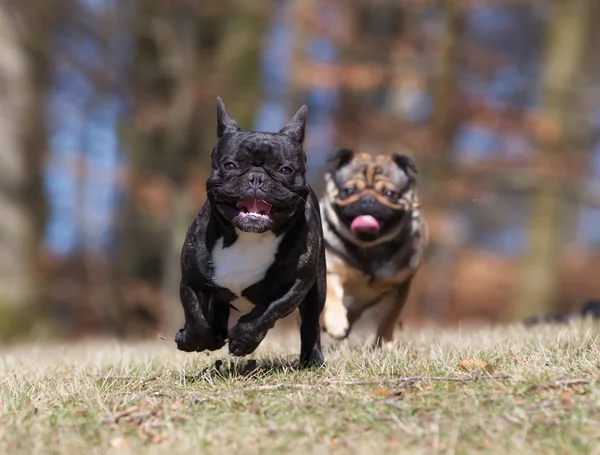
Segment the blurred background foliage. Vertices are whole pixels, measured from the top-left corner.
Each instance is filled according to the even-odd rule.
[[[403,317],[405,325],[506,322],[537,313],[574,310],[584,299],[600,297],[600,91],[599,76],[600,12],[592,0],[219,0],[3,0],[0,9],[0,336],[68,337],[81,335],[154,336],[161,332],[169,339],[182,320],[177,294],[180,246],[186,229],[205,198],[204,181],[215,133],[215,97],[220,95],[243,128],[277,131],[303,102],[309,106],[307,147],[310,183],[320,192],[328,154],[341,145],[370,153],[408,152],[418,162],[423,209],[431,228],[431,244],[426,265],[418,275]]]

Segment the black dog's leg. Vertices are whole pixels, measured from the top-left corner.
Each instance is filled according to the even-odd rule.
[[[301,304],[308,292],[306,279],[299,277],[289,291],[283,296],[268,304],[256,305],[252,311],[242,316],[232,328],[228,331],[229,347],[229,351],[232,355],[239,356],[244,356],[250,354],[255,351],[267,334],[268,330],[274,327],[276,321],[290,314]]]
[[[229,349],[230,354],[237,356],[244,356],[250,354],[255,351],[265,337],[268,331],[275,324],[262,324],[267,307],[257,305],[251,312],[246,314],[238,319],[237,323],[228,331]]]
[[[210,303],[208,322],[214,333],[219,343],[224,343],[228,333],[228,325],[230,313],[230,308],[229,304],[222,301],[213,296]]]
[[[303,367],[319,366],[324,364],[324,359],[321,348],[320,329],[320,318],[325,305],[327,294],[327,285],[325,255],[325,251],[322,247],[319,257],[319,264],[317,272],[316,281],[301,304],[299,308],[301,319],[301,325],[300,329],[301,343],[300,365]]]
[[[185,316],[185,326],[175,335],[175,341],[179,350],[187,352],[200,352],[206,350],[215,350],[219,349],[224,345],[224,341],[218,340],[215,334],[205,318],[203,308],[208,302],[210,295],[208,292],[203,292],[197,293],[183,282],[180,287],[180,297]]]
[[[324,364],[324,359],[321,348],[319,319],[324,305],[325,299],[320,295],[322,287],[317,280],[301,304],[299,308],[301,319],[300,335],[301,339],[300,365],[304,368],[314,366],[319,366]]]
[[[319,365],[325,363],[321,351],[319,318],[324,307],[326,296],[326,274],[324,265],[318,267],[316,280],[310,288],[306,290],[307,282],[301,278],[298,279],[287,294],[268,305],[258,305],[249,313],[241,317],[228,333],[230,354],[237,356],[242,356],[252,353],[260,344],[269,330],[275,325],[276,321],[292,313],[294,309],[299,308],[301,317],[301,356],[300,361],[302,366]],[[321,264],[325,263],[323,258]]]
[[[300,255],[299,262],[294,275],[294,280],[287,292],[271,301],[264,301],[256,304],[252,311],[241,317],[233,327],[228,331],[229,351],[232,355],[239,356],[247,355],[255,351],[267,334],[277,321],[290,314],[297,308],[306,301],[301,324],[301,331],[303,339],[303,345],[307,351],[305,360],[316,358],[320,353],[319,339],[320,335],[319,326],[319,316],[323,308],[326,295],[325,258],[324,246],[318,237],[323,235],[319,232],[320,224],[314,223],[309,228],[306,244],[310,244],[315,248]],[[305,243],[304,239],[298,240],[294,238],[295,242]]]

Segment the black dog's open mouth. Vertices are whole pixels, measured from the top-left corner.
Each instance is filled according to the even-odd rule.
[[[236,204],[236,208],[239,210],[239,214],[243,219],[247,219],[249,220],[253,219],[260,220],[269,220],[271,214],[272,204],[269,203],[262,199],[255,198],[249,198],[241,201]]]
[[[220,206],[222,211],[232,218],[237,218],[244,221],[268,221],[272,219],[273,205],[263,199],[257,198],[250,198],[239,201],[231,200],[227,200],[220,198],[216,201]]]

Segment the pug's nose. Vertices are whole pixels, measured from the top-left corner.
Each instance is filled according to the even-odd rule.
[[[256,190],[257,189],[261,188],[265,180],[265,175],[259,172],[250,172],[248,175],[248,180],[249,182],[251,187]]]
[[[360,205],[361,207],[366,209],[370,208],[374,206],[376,201],[374,197],[370,195],[365,195],[367,196],[363,196],[360,200]]]

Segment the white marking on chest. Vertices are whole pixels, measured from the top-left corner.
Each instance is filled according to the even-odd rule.
[[[241,297],[243,291],[248,287],[262,280],[265,276],[267,271],[274,261],[282,236],[277,237],[270,231],[262,234],[248,233],[236,230],[238,238],[230,247],[223,248],[223,237],[218,240],[212,252],[213,267],[216,284],[233,292],[238,298],[230,303],[242,313],[247,313],[253,308],[253,304],[246,299]]]

